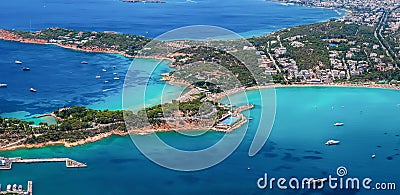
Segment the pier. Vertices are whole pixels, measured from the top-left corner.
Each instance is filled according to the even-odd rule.
[[[12,169],[12,164],[15,163],[40,163],[59,162],[65,162],[67,168],[78,168],[87,167],[87,165],[83,163],[67,158],[37,158],[27,159],[23,159],[19,157],[15,158],[8,158],[0,157],[0,170],[8,170]]]

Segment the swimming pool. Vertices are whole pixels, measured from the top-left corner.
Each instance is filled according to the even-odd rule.
[[[223,121],[222,122],[222,123],[227,125],[231,125],[240,119],[237,117],[230,117],[228,118]]]

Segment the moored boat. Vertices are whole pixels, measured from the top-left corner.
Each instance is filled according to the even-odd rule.
[[[118,77],[114,77],[114,80],[120,80],[120,78]]]
[[[37,90],[33,88],[30,88],[30,91],[33,92],[37,92]]]
[[[7,86],[8,85],[4,83],[0,83],[0,88],[6,88]]]
[[[15,64],[22,64],[22,61],[16,60],[15,59]]]
[[[23,67],[22,70],[25,71],[30,71],[30,68],[26,67]]]
[[[82,61],[81,64],[88,64],[88,62],[86,61]]]

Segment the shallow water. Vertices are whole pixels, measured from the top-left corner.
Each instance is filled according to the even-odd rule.
[[[400,127],[395,122],[400,112],[399,103],[400,91],[375,89],[311,87],[309,88],[277,88],[277,112],[275,124],[270,137],[260,152],[254,157],[248,157],[248,150],[255,132],[255,128],[259,122],[259,113],[263,108],[257,92],[248,92],[249,102],[255,104],[255,109],[244,112],[254,119],[249,122],[249,129],[239,148],[228,158],[216,166],[202,171],[192,172],[176,172],[161,167],[147,160],[136,148],[128,137],[113,137],[94,143],[68,149],[61,147],[48,147],[40,149],[22,150],[1,153],[5,156],[40,157],[69,157],[88,164],[89,168],[79,169],[66,169],[62,163],[15,165],[12,171],[0,171],[0,183],[24,183],[28,180],[33,180],[35,193],[47,194],[55,190],[63,189],[59,194],[73,194],[78,188],[80,193],[93,194],[113,194],[117,193],[128,194],[157,194],[162,191],[167,194],[186,193],[196,194],[213,193],[228,193],[233,191],[238,194],[259,194],[272,192],[259,190],[255,182],[267,172],[271,177],[308,177],[321,178],[329,175],[336,176],[336,167],[345,166],[348,171],[348,177],[369,177],[375,181],[400,182],[397,175],[399,171]],[[170,132],[158,134],[165,142],[182,149],[195,150],[207,147],[217,142],[225,134],[210,132],[198,137],[189,137]],[[329,139],[336,139],[341,141],[340,145],[328,147],[324,143]],[[171,155],[155,149],[161,158],[171,158]],[[338,191],[316,191],[316,194],[336,194]],[[272,194],[284,194],[295,191],[283,191],[274,189]],[[333,124],[339,121],[344,123],[344,127],[334,127]],[[236,136],[244,129],[240,128],[228,136]],[[343,194],[355,194],[357,191],[339,191]],[[361,191],[367,194],[376,194],[376,191]],[[236,94],[230,97],[234,104]],[[376,154],[376,159],[371,159],[371,154]],[[314,193],[310,191],[301,191],[306,194]]]

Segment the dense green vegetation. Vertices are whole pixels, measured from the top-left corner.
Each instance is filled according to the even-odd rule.
[[[166,123],[165,118],[175,118],[184,117],[190,120],[194,119],[197,117],[203,116],[215,112],[217,117],[220,118],[230,110],[222,106],[217,103],[209,101],[204,103],[200,98],[197,98],[192,100],[184,102],[173,101],[170,103],[161,104],[154,106],[150,107],[140,111],[136,114],[129,112],[124,113],[126,121],[130,126],[134,126],[140,128],[144,127],[148,125],[161,125]]]
[[[107,110],[103,111],[88,109],[76,106],[75,107],[55,111],[54,113],[59,119],[56,124],[41,123],[37,126],[30,122],[24,121],[17,119],[10,119],[0,118],[0,140],[2,140],[3,144],[8,143],[22,139],[25,139],[24,143],[29,144],[41,143],[51,141],[58,141],[63,139],[69,142],[73,142],[87,138],[102,133],[114,130],[126,131],[123,121],[123,111],[109,111]]]
[[[199,81],[192,84],[196,87],[201,87],[199,88],[205,89],[212,93],[220,93],[224,90],[220,89],[222,88],[216,85],[216,84],[205,81]]]
[[[207,47],[203,46],[198,47],[185,48],[176,52],[186,54],[188,55],[175,57],[176,61],[174,64],[178,67],[196,62],[211,62],[220,65],[228,70],[231,74],[236,75],[238,79],[242,86],[252,86],[256,85],[256,81],[254,77],[248,68],[240,60],[228,53],[224,51],[217,50],[216,48]],[[182,59],[186,59],[183,62]]]
[[[79,47],[96,47],[106,49],[111,49],[119,51],[130,55],[134,55],[140,50],[151,40],[142,36],[126,34],[120,34],[109,32],[83,32],[79,31],[60,28],[49,28],[44,30],[33,33],[22,31],[12,31],[16,34],[24,38],[31,38],[42,39],[51,42],[63,44],[75,44]]]

